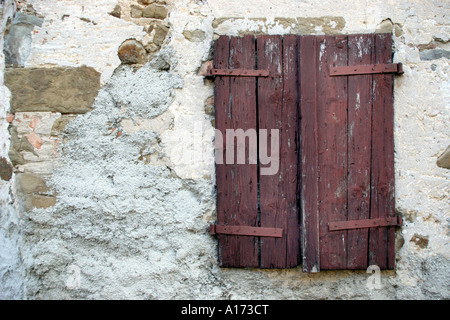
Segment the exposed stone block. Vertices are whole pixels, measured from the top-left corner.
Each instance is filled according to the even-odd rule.
[[[142,43],[134,39],[128,39],[122,43],[118,50],[118,55],[122,63],[127,64],[144,64],[147,60],[147,55],[146,50]]]
[[[9,129],[11,140],[9,153],[8,155],[11,161],[14,166],[19,165],[27,163],[22,154],[23,151],[34,153],[34,149],[26,137],[19,137],[16,127],[12,126]]]
[[[92,105],[100,87],[100,74],[93,68],[83,66],[75,68],[64,67],[46,68],[39,68],[7,69],[5,73],[5,84],[12,93],[11,104],[11,112],[36,112],[45,111],[75,114],[86,113],[92,109]]]
[[[64,130],[66,126],[69,121],[75,118],[74,116],[64,116],[54,121],[53,126],[52,126],[50,135],[53,136],[59,136]]]
[[[206,36],[205,32],[203,30],[197,29],[195,30],[184,30],[183,32],[183,36],[188,40],[192,42],[200,42],[204,40],[205,40]]]
[[[148,5],[157,1],[153,0],[138,0],[138,3],[144,5]]]
[[[43,143],[41,137],[34,132],[33,132],[26,136],[27,139],[34,148],[39,149],[41,148]]]
[[[202,64],[199,69],[198,74],[199,76],[203,76],[203,77],[207,76],[209,70],[212,69],[213,65],[213,61],[212,60],[208,60],[208,61],[202,63]]]
[[[118,5],[117,4],[111,12],[109,12],[110,15],[115,17],[117,18],[121,18],[121,7]]]
[[[392,32],[394,29],[394,25],[390,19],[385,19],[378,25],[375,31],[375,33],[392,33]]]
[[[156,53],[160,48],[161,47],[152,42],[150,42],[145,45],[145,49],[150,53]]]
[[[20,191],[25,194],[42,193],[46,193],[48,190],[45,180],[41,177],[37,175],[26,173],[19,173],[21,174],[17,174],[17,186]]]
[[[11,164],[5,158],[1,158],[0,161],[0,176],[1,180],[8,181],[10,180],[12,176],[13,168]]]
[[[444,57],[445,58],[450,59],[450,51],[449,51],[442,49],[431,49],[429,50],[424,50],[420,52],[420,59],[424,61],[434,60],[439,59]]]
[[[157,46],[161,46],[163,43],[168,33],[169,29],[169,28],[161,24],[157,24],[159,25],[155,26],[155,32],[154,36],[153,41]]]
[[[35,174],[25,173],[17,174],[17,188],[20,193],[21,191],[22,204],[25,210],[29,210],[33,208],[47,208],[56,205],[56,197],[54,192],[50,191],[46,184],[46,182],[43,177]]]
[[[168,11],[166,7],[161,5],[160,5],[153,4],[149,5],[143,9],[143,17],[147,18],[164,19],[167,17]]]
[[[153,3],[166,4],[166,1],[164,0],[138,0],[138,3],[144,5],[148,5]]]
[[[46,208],[55,206],[56,202],[56,197],[52,196],[36,195],[35,194],[32,198],[31,203],[32,206],[36,208]]]
[[[133,18],[141,18],[143,16],[143,12],[141,7],[133,5],[132,4],[130,12],[130,16]]]
[[[206,114],[210,116],[214,116],[215,115],[214,100],[214,96],[211,96],[206,100],[204,109]]]
[[[439,167],[450,169],[450,144],[445,151],[438,157],[437,162],[436,162]]]

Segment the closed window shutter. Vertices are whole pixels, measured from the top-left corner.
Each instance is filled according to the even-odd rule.
[[[366,35],[301,37],[301,54],[300,78],[301,86],[302,184],[301,190],[303,234],[303,271],[316,272],[320,270],[355,269],[366,269],[370,265],[376,265],[382,269],[393,269],[395,260],[394,231],[395,217],[394,200],[393,85],[393,73],[355,74],[339,76],[330,76],[333,72],[332,67],[388,64],[392,62],[392,40],[389,34]],[[367,227],[379,223],[384,224],[387,217],[392,226]]]
[[[301,261],[305,272],[344,269],[365,269],[370,265],[376,265],[382,269],[393,269],[395,260],[394,231],[396,221],[394,208],[393,74],[391,34],[371,35],[305,36],[258,36],[232,37],[222,36],[215,42],[214,53],[215,97],[216,127],[223,135],[215,152],[223,157],[216,164],[217,198],[217,223],[213,231],[218,236],[220,265],[224,267],[248,267],[279,268],[296,267]],[[245,141],[246,164],[238,164],[236,141],[233,161],[226,161],[227,148],[231,147],[226,135],[227,129],[246,131],[252,129],[267,136],[256,135],[258,162],[248,161],[252,150],[249,144],[252,138]],[[260,151],[267,155],[271,153],[271,130],[279,130],[279,165],[275,174],[262,174],[267,167],[260,157]],[[263,137],[268,142],[267,150],[261,150]]]
[[[220,69],[262,70],[271,72],[269,77],[217,76],[215,82],[215,95],[216,129],[223,133],[223,145],[220,151],[223,156],[223,164],[216,163],[217,199],[217,226],[247,226],[255,228],[275,228],[282,231],[282,237],[239,235],[218,233],[220,265],[226,267],[248,267],[283,268],[297,266],[300,257],[299,242],[299,223],[297,202],[298,188],[298,148],[297,48],[297,40],[295,36],[283,38],[279,36],[241,37],[221,37],[215,42],[214,67]],[[264,155],[271,156],[271,129],[278,130],[280,162],[275,174],[262,174],[262,170],[268,170],[267,164],[251,164],[248,160],[250,142],[246,140],[246,164],[237,164],[237,150],[235,141],[234,163],[227,163],[226,158],[228,142],[226,133],[227,129],[247,131],[252,128],[257,134],[257,155],[261,146],[259,133],[263,131],[268,143]]]

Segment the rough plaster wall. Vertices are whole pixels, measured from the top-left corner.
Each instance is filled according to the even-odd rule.
[[[26,273],[25,298],[114,298],[147,299],[208,298],[219,299],[341,299],[450,298],[448,273],[450,253],[448,240],[449,206],[449,170],[436,167],[436,158],[450,143],[448,128],[450,88],[448,58],[423,60],[425,50],[449,50],[448,5],[446,1],[353,1],[290,1],[248,0],[166,1],[170,14],[164,21],[171,27],[161,49],[146,66],[118,66],[117,49],[124,40],[132,37],[146,44],[145,21],[132,17],[130,1],[103,0],[89,1],[71,1],[29,0],[29,4],[44,18],[44,23],[33,32],[30,55],[25,67],[80,66],[84,64],[101,72],[103,88],[99,92],[93,111],[77,117],[65,127],[60,153],[44,171],[32,163],[17,169],[45,175],[48,183],[57,195],[55,205],[26,211],[23,221],[24,242],[21,247]],[[212,40],[220,34],[268,33],[272,34],[301,33],[319,33],[395,32],[395,61],[404,62],[405,74],[395,80],[396,209],[405,219],[405,226],[397,232],[398,258],[396,271],[380,272],[380,283],[372,282],[373,276],[363,271],[321,272],[317,274],[304,274],[299,267],[291,270],[222,269],[217,266],[216,242],[205,230],[215,217],[214,166],[212,154],[213,118],[207,109],[214,86],[197,73],[203,62],[209,59]],[[52,127],[56,115],[41,117],[43,126]],[[121,19],[110,15],[118,3],[122,9]]]
[[[14,184],[15,178],[12,174],[4,178],[3,173],[0,182],[0,299],[19,299],[23,297],[23,268],[19,248],[21,240],[20,223],[17,209],[16,208]],[[0,158],[2,161],[2,173],[10,167],[8,156],[9,144],[9,137],[7,117],[7,112],[9,108],[9,103],[10,93],[8,89],[4,84],[4,78],[3,73],[5,66],[5,55],[3,54],[4,40],[4,33],[13,20],[16,7],[13,1],[5,1],[0,4]]]

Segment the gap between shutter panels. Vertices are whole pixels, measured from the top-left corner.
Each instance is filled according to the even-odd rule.
[[[280,120],[279,109],[290,104],[298,111],[299,93],[301,97],[301,120],[302,147],[294,149],[297,154],[289,154],[302,160],[298,170],[302,174],[298,179],[302,189],[301,200],[303,238],[303,269],[309,272],[324,269],[364,269],[371,260],[385,268],[382,262],[386,259],[386,266],[393,266],[393,242],[389,242],[389,252],[383,257],[387,244],[382,242],[382,249],[374,239],[384,239],[386,231],[371,228],[372,242],[367,229],[349,230],[336,233],[327,230],[328,222],[349,219],[354,216],[359,219],[367,217],[367,211],[377,211],[369,216],[376,218],[383,216],[383,209],[377,210],[380,202],[388,210],[393,211],[393,154],[384,162],[373,158],[367,140],[372,140],[370,125],[375,113],[370,111],[371,101],[377,102],[377,95],[371,92],[372,75],[363,75],[335,78],[329,77],[329,70],[338,65],[367,65],[372,63],[372,50],[366,50],[371,41],[378,42],[378,49],[386,55],[374,63],[389,63],[392,54],[390,36],[353,35],[348,36],[257,36],[258,69],[264,65],[271,74],[269,79],[258,78],[257,114],[262,114],[258,118],[257,127],[262,128],[279,125],[280,130],[294,123],[295,141],[297,141],[298,122],[289,123],[289,117]],[[279,267],[296,266],[298,258],[299,228],[297,224],[287,222],[288,218],[295,216],[298,223],[298,216],[296,212],[283,218],[285,228],[293,229],[285,234],[296,236],[288,238],[287,247],[285,239],[242,237],[233,244],[232,236],[224,237],[219,234],[219,254],[222,266],[246,266]],[[260,189],[261,211],[257,219],[262,226],[268,219],[272,225],[277,222],[278,198],[284,200],[283,196],[277,197],[276,179],[260,175],[257,167]],[[392,114],[392,75],[378,75],[383,78],[373,82],[384,90],[380,96],[388,105],[381,115],[380,120],[384,120],[384,113]],[[222,37],[216,42],[214,68],[227,68],[226,58],[221,61],[219,43],[228,42]],[[245,242],[252,243],[253,258],[257,255],[258,265],[252,257],[250,265],[235,258],[246,253]],[[217,172],[218,182],[218,224],[220,220],[222,194],[219,176],[225,170],[218,168]],[[392,138],[393,125],[382,128],[388,136],[379,138],[382,143],[375,142],[377,149],[387,139]],[[216,83],[216,98],[224,99],[218,103],[226,104],[226,91]],[[295,248],[295,252],[280,258],[278,247],[281,239],[286,250]],[[376,177],[362,173],[363,169],[375,167]],[[380,196],[377,188],[369,187],[383,182],[384,194]],[[218,128],[225,128],[219,111],[216,115]],[[233,109],[233,91],[231,89],[228,108]],[[379,162],[392,167],[380,172]],[[219,77],[219,81],[236,81],[233,77]],[[355,134],[354,130],[366,130],[370,134]],[[300,63],[297,67],[298,50],[297,41],[300,47]],[[296,163],[288,173],[297,172]],[[228,251],[241,248],[227,257]],[[230,55],[230,67],[236,68]],[[265,112],[266,108],[272,112],[269,118]],[[317,119],[324,129],[319,131]],[[328,174],[333,179],[321,179]],[[283,172],[276,176],[282,181]],[[393,227],[389,233],[388,238],[393,236]],[[238,63],[238,68],[249,67]],[[291,185],[297,185],[296,177]],[[344,125],[332,124],[341,121]],[[376,205],[371,200],[374,194]],[[334,52],[328,49],[334,45]],[[300,79],[299,89],[297,85],[299,75]],[[278,101],[278,108],[272,108]],[[388,37],[387,41],[378,37]],[[356,108],[346,108],[354,104]],[[334,199],[332,189],[336,189]],[[265,208],[275,209],[275,213]],[[389,80],[389,76],[391,90],[389,95]],[[333,167],[335,159],[338,165]],[[367,246],[371,252],[367,255]],[[387,188],[384,181],[389,181]]]

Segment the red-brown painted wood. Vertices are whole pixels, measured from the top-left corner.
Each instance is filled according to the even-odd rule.
[[[218,223],[224,223],[228,220],[228,216],[231,211],[229,198],[231,197],[231,184],[228,180],[230,173],[228,166],[221,164],[217,160],[216,167],[216,181],[217,201],[216,203]],[[215,121],[216,129],[221,131],[224,137],[226,128],[230,128],[230,121],[227,115],[229,108],[230,77],[216,77],[214,94],[215,98]],[[214,43],[214,59],[213,63],[216,68],[227,68],[229,56],[229,37],[221,37]],[[224,235],[218,235],[219,264],[222,266],[230,265],[233,258],[233,252],[230,251],[229,237]],[[225,138],[222,145],[216,145],[216,153],[223,154],[223,157],[220,162],[224,163],[224,158],[226,150],[225,143]]]
[[[332,77],[329,72],[336,66],[385,64],[392,63],[392,40],[390,35],[351,35],[344,36],[258,36],[256,40],[251,36],[240,38],[219,37],[215,45],[214,69],[229,69],[268,70],[271,74],[268,78],[216,76],[216,127],[223,131],[223,146],[225,155],[226,129],[275,129],[280,131],[280,164],[278,173],[269,176],[258,174],[267,165],[235,164],[216,165],[218,224],[228,226],[262,227],[284,229],[282,238],[271,238],[218,234],[220,266],[279,268],[296,266],[301,252],[304,272],[340,269],[366,269],[369,264],[376,264],[382,269],[392,269],[395,261],[394,240],[394,227],[384,227],[343,230],[330,230],[329,223],[371,219],[383,219],[394,216],[393,74],[375,74]],[[299,224],[297,195],[300,201],[301,251],[299,246]],[[260,215],[258,217],[258,178]]]
[[[258,114],[259,129],[267,129],[268,137],[268,153],[271,157],[271,129],[278,129],[280,136],[280,147],[277,153],[280,161],[278,171],[271,175],[260,175],[260,227],[275,227],[285,230],[281,239],[226,235],[219,235],[219,255],[222,266],[281,268],[297,266],[299,259],[299,227],[297,202],[298,186],[297,181],[298,167],[297,163],[298,117],[297,40],[295,36],[286,37],[286,47],[283,47],[283,40],[281,36],[258,38],[258,69],[269,70],[271,79],[265,82],[263,78],[258,78],[258,113],[256,109],[256,80],[248,77],[228,77],[231,81],[226,85],[226,77],[217,77],[220,82],[216,84],[216,106],[222,109],[216,111],[216,126],[223,132],[224,142],[224,155],[226,151],[226,128],[256,129],[255,121]],[[218,216],[218,224],[257,226],[257,210],[254,203],[257,187],[255,176],[256,165],[217,164]],[[250,47],[255,48],[253,37],[248,36],[243,38],[231,38],[227,44],[221,37],[216,43],[214,68],[243,69],[256,69],[256,66],[245,60],[245,55],[255,58],[255,54]],[[219,46],[228,46],[229,56],[219,54]],[[257,260],[259,244],[261,249],[259,264]],[[229,103],[225,102],[227,88]],[[262,168],[272,165],[261,164]]]
[[[234,207],[234,212],[230,212],[227,224],[234,225],[241,225],[255,227],[258,225],[257,173],[257,164],[249,164],[247,156],[245,165],[237,164],[237,145],[235,142],[235,155],[234,164],[226,165],[231,168],[231,178],[233,181],[233,199],[229,199]],[[245,131],[249,129],[255,130],[257,125],[256,110],[256,98],[255,94],[256,82],[255,78],[239,77],[230,77],[230,100],[231,106],[229,116],[231,120],[231,125],[233,129],[241,129]],[[232,37],[230,40],[230,53],[229,68],[234,69],[246,68],[251,69],[255,69],[255,45],[253,36],[247,36],[243,38]],[[229,236],[233,244],[230,249],[234,252],[234,265],[242,267],[253,267],[258,266],[258,237],[234,236]],[[247,142],[245,146],[246,155],[249,151],[249,145]]]
[[[384,218],[363,219],[343,221],[329,222],[329,228],[331,231],[336,230],[347,230],[360,229],[371,228],[391,226],[397,226],[402,224],[402,219],[398,217],[382,217]]]
[[[235,142],[234,162],[230,164],[216,164],[218,202],[217,207],[218,223],[224,225],[239,225],[257,227],[257,166],[253,164],[238,165],[236,159],[237,153]],[[220,82],[216,85],[216,128],[222,131],[225,153],[226,151],[226,129],[256,129],[256,99],[255,92],[256,84],[254,78],[242,77],[218,77]],[[258,238],[251,236],[225,235],[219,235],[219,257],[221,266],[236,267],[258,267]],[[215,68],[242,68],[255,69],[255,51],[254,38],[249,36],[242,38],[231,38],[227,44],[227,37],[220,37],[216,43]],[[246,144],[246,152],[248,155],[248,144]]]
[[[370,217],[370,195],[371,159],[372,151],[371,147],[372,127],[372,75],[359,75],[348,77],[348,220],[367,219]],[[358,229],[354,230],[349,230],[347,234],[347,269],[366,269],[368,266],[368,229]],[[348,65],[367,64],[372,63],[372,59],[373,35],[348,35]]]
[[[318,183],[319,175],[318,152],[318,143],[317,94],[317,86],[318,54],[320,49],[317,44],[318,37],[313,36],[300,36],[299,41],[300,60],[299,69],[300,93],[300,102],[299,111],[300,115],[301,149],[299,153],[301,172],[300,190],[302,234],[302,257],[303,271],[308,272],[320,272],[319,244],[319,204]]]
[[[298,46],[298,37],[293,35],[286,35],[283,39],[283,108],[281,113],[280,158],[280,175],[279,188],[281,192],[280,204],[282,209],[286,210],[285,215],[284,227],[286,236],[286,248],[282,248],[286,253],[286,263],[285,267],[296,267],[300,262],[300,224],[298,203],[299,191],[298,177],[299,173],[299,164],[298,160],[299,146],[299,112],[298,108],[299,104],[298,71],[298,57],[299,53]]]
[[[301,36],[300,41],[301,138],[302,146],[300,153],[302,166],[301,189],[303,269],[308,272],[341,269],[366,269],[369,264],[376,264],[382,269],[393,269],[395,260],[394,241],[394,227],[381,227],[368,229],[330,230],[328,226],[335,221],[366,219],[381,219],[394,216],[393,115],[393,74],[356,75],[336,77],[330,76],[330,69],[337,66],[373,64],[390,64],[392,59],[391,35],[352,35],[348,36]]]
[[[270,78],[258,78],[258,112],[259,130],[263,129],[267,129],[267,154],[271,153],[271,129],[282,130],[283,92],[283,74],[282,61],[283,55],[282,36],[257,36],[257,47],[258,69],[262,69],[269,70]],[[286,209],[280,201],[282,196],[283,190],[279,190],[280,170],[275,174],[271,175],[261,175],[262,168],[267,166],[260,163],[260,174],[259,178],[260,186],[260,215],[261,227],[284,227],[286,218]],[[285,267],[286,261],[286,237],[279,239],[260,239],[261,243],[261,267],[266,268],[276,268]]]
[[[295,36],[259,36],[257,40],[258,69],[270,70],[270,78],[258,78],[258,107],[259,129],[266,129],[269,135],[267,154],[271,153],[270,134],[271,129],[279,130],[279,150],[278,148],[279,166],[278,171],[272,175],[265,175],[261,174],[262,169],[268,165],[260,164],[260,218],[262,227],[279,227],[285,230],[282,239],[261,238],[261,268],[284,268],[298,266],[299,258],[299,225],[297,201],[298,187],[298,153],[297,149],[298,131],[298,83],[297,74],[298,58],[297,40]]]
[[[320,254],[320,270],[346,269],[347,231],[329,231],[328,223],[332,221],[341,221],[347,219],[347,101],[347,77],[330,77],[330,67],[335,66],[347,65],[347,36],[324,36],[318,38],[319,65],[317,86],[318,131],[318,145],[319,179],[318,186],[320,203],[319,208],[319,232]]]
[[[393,74],[383,74],[381,75],[373,75],[373,86],[372,139],[372,146],[371,209],[370,218],[392,217],[395,216],[394,181],[394,148],[393,125]],[[395,258],[395,247],[394,243],[395,237],[395,228],[393,227],[371,229],[369,236],[369,265],[375,264],[382,269],[390,269],[394,268]],[[392,63],[392,36],[389,34],[377,34],[375,37],[375,63]]]

